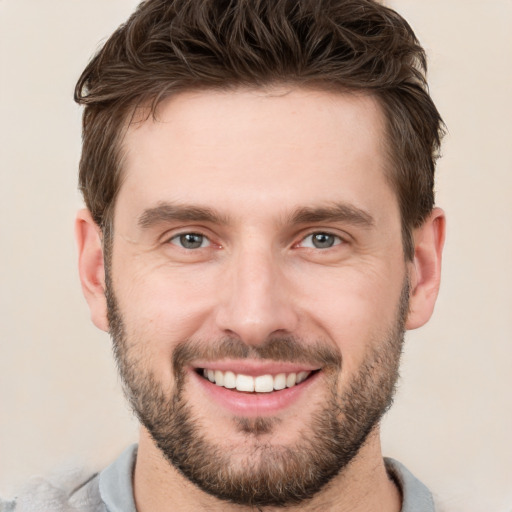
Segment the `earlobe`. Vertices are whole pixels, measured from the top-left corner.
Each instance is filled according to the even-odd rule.
[[[415,250],[414,259],[410,267],[410,294],[409,311],[405,327],[410,330],[424,325],[430,318],[433,312],[440,285],[442,253],[445,236],[445,213],[439,208],[435,208],[425,222],[413,232]]]
[[[103,250],[102,246],[101,233],[99,226],[95,223],[89,210],[83,209],[78,212],[75,223],[75,233],[78,249],[78,255],[79,273],[83,292],[89,306],[93,323],[99,328],[105,331],[109,330],[107,315],[107,307],[105,293],[105,276]]]

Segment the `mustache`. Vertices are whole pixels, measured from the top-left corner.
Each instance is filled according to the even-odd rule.
[[[228,337],[216,341],[196,340],[187,340],[176,347],[172,356],[175,375],[179,375],[185,366],[190,365],[194,360],[211,361],[217,361],[221,359],[249,359],[311,364],[323,367],[327,366],[341,368],[342,360],[341,353],[337,347],[333,347],[319,341],[307,343],[303,340],[291,335],[287,336],[271,337],[261,344],[257,345],[249,345],[238,338]]]

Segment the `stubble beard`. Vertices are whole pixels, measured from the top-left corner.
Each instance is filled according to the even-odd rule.
[[[321,343],[312,346],[290,336],[270,339],[260,347],[249,347],[235,338],[206,344],[187,340],[176,348],[173,355],[173,370],[176,384],[171,395],[166,394],[141,357],[142,340],[127,340],[125,325],[111,286],[107,283],[107,297],[110,331],[113,341],[114,353],[123,383],[124,392],[141,424],[145,427],[164,456],[179,472],[205,492],[219,499],[240,505],[284,507],[309,500],[350,464],[392,403],[403,344],[405,320],[408,308],[409,286],[404,282],[394,325],[380,343],[373,344],[358,372],[340,393],[339,386],[342,363],[340,353]],[[229,453],[225,446],[218,446],[206,438],[207,429],[184,397],[187,363],[194,358],[216,359],[223,357],[243,358],[247,357],[301,362],[322,361],[324,376],[329,395],[324,405],[311,415],[309,424],[304,424],[296,442],[288,446],[271,444],[269,435],[280,422],[275,418],[235,418],[235,428],[248,438],[242,453]]]

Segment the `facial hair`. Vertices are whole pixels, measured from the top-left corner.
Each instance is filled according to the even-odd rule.
[[[339,390],[339,381],[342,374],[342,358],[340,353],[324,342],[308,343],[293,336],[275,337],[258,346],[248,346],[236,337],[207,342],[185,340],[174,351],[172,360],[175,385],[171,395],[165,392],[143,359],[142,340],[128,339],[123,318],[110,285],[107,279],[107,297],[110,332],[124,391],[138,419],[147,430],[164,456],[179,472],[205,492],[219,499],[240,505],[284,507],[309,500],[349,465],[392,403],[403,344],[405,319],[408,311],[409,285],[404,282],[394,324],[380,342],[372,344],[355,376]],[[241,458],[208,440],[205,435],[207,430],[184,396],[187,364],[194,359],[213,361],[228,357],[234,359],[246,358],[318,364],[324,374],[328,398],[310,417],[309,424],[305,423],[296,442],[288,446],[273,445],[264,437],[278,427],[279,419],[264,417],[235,419],[237,429],[248,437],[250,449]]]

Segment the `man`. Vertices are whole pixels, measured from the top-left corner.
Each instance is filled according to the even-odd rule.
[[[84,108],[80,185],[87,208],[79,213],[76,224],[81,282],[95,325],[110,333],[127,397],[141,423],[140,440],[108,468],[71,491],[68,505],[78,510],[139,512],[265,510],[425,512],[435,510],[430,492],[398,462],[381,457],[379,421],[392,402],[405,330],[417,328],[430,319],[438,290],[445,225],[443,211],[434,207],[433,188],[434,169],[443,123],[428,94],[424,76],[425,56],[409,26],[397,13],[371,0],[147,0],[113,35],[87,67],[77,85],[75,98]]]

